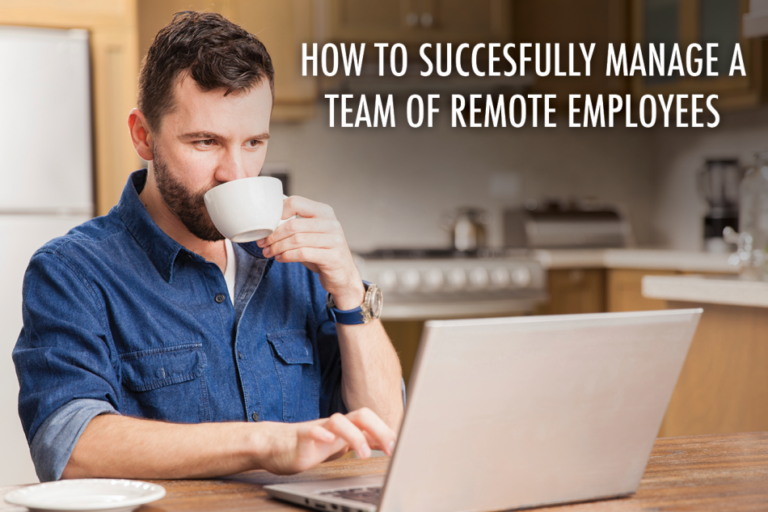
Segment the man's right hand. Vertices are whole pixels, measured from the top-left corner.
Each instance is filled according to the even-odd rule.
[[[345,415],[337,413],[328,418],[308,422],[291,424],[277,423],[263,423],[264,428],[268,425],[270,435],[260,436],[260,440],[269,444],[264,451],[258,450],[266,455],[261,457],[260,467],[276,474],[291,474],[307,470],[339,453],[344,453],[350,449],[354,450],[360,458],[370,457],[372,449],[378,449],[390,456],[393,451],[397,434],[369,408],[362,408]]]
[[[93,478],[97,477],[153,479],[196,478],[217,477],[254,469],[265,469],[274,473],[287,474],[301,472],[350,449],[354,449],[361,458],[369,457],[372,449],[378,449],[391,456],[397,434],[370,409],[362,408],[345,415],[335,413],[332,417],[301,423],[253,422],[240,422],[180,424],[134,418],[112,414],[105,414],[92,419],[79,439],[63,472],[62,478]]]

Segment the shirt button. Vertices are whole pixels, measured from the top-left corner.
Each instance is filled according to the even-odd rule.
[[[259,421],[259,417],[257,413],[253,411],[252,416],[251,416],[254,422],[258,422]]]
[[[238,356],[238,358],[242,360],[243,358],[243,356],[241,352],[239,350],[237,354]]]
[[[217,294],[215,297],[215,302],[220,304],[225,301],[225,296],[222,294]]]

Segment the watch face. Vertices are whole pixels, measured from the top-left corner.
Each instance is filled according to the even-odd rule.
[[[380,289],[374,285],[370,285],[370,288],[373,288],[369,304],[371,312],[372,318],[380,318],[383,306],[383,297],[382,293]]]

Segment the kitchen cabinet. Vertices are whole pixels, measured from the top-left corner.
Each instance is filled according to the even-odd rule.
[[[568,61],[568,43],[596,43],[591,63],[591,76],[584,76],[584,66],[581,51],[577,45],[575,52],[577,63],[575,70],[583,74],[578,77],[536,77],[532,90],[541,94],[556,94],[559,105],[567,105],[569,94],[593,95],[604,94],[624,94],[629,92],[629,79],[622,77],[605,77],[608,43],[615,45],[628,42],[630,38],[629,21],[630,3],[626,0],[581,0],[577,2],[570,0],[516,0],[514,4],[513,21],[513,37],[516,42],[545,43],[560,43],[561,64]]]
[[[138,0],[139,40],[139,55],[143,59],[157,32],[171,20],[174,13],[185,10],[207,10],[218,12],[260,38],[269,51],[275,70],[275,102],[271,119],[279,121],[298,121],[314,116],[317,93],[316,78],[301,76],[301,44],[314,42],[313,3],[309,0],[286,0],[278,2],[263,0]]]
[[[605,311],[605,269],[552,269],[548,271],[548,290],[549,300],[537,310],[537,314],[566,314],[593,313]]]
[[[632,0],[632,41],[644,44],[651,42],[665,44],[668,63],[673,43],[679,43],[685,59],[684,51],[690,43],[718,43],[716,69],[720,75],[716,77],[706,77],[704,73],[697,77],[632,77],[632,92],[638,96],[645,94],[718,94],[719,98],[715,105],[720,109],[744,108],[759,104],[766,97],[765,84],[763,77],[763,57],[766,51],[766,41],[762,39],[745,39],[742,32],[742,19],[749,7],[749,0]],[[736,42],[741,45],[747,76],[727,76]]]
[[[470,2],[462,0],[329,0],[329,39],[334,41],[407,43],[438,42],[470,43],[474,42],[505,41],[510,38],[511,14],[511,2],[507,0],[477,0]]]
[[[76,28],[88,30],[90,34],[93,114],[93,126],[95,153],[96,213],[100,215],[105,214],[117,203],[128,176],[133,171],[139,168],[140,162],[133,148],[126,129],[127,114],[135,104],[137,89],[136,78],[138,70],[136,0],[70,0],[66,2],[51,0],[0,0],[0,24],[55,28]],[[55,130],[65,127],[51,127]]]
[[[676,276],[672,277],[650,277],[644,280],[644,291],[648,296],[667,300],[669,309],[690,308],[703,308],[703,312],[661,427],[660,436],[672,436],[759,431],[768,430],[768,374],[765,370],[768,363],[768,282],[742,280],[735,276],[728,278],[708,278],[704,276]]]
[[[663,437],[690,435],[761,431],[768,430],[768,376],[765,370],[768,366],[768,310],[762,308],[669,301],[669,309],[703,307],[704,311],[670,402],[659,435]]]
[[[418,320],[409,320],[399,321],[387,320],[382,323],[399,357],[404,381],[408,384],[414,365],[424,325],[424,321]]]
[[[643,297],[641,289],[643,276],[650,275],[676,275],[676,271],[668,271],[633,269],[611,269],[607,271],[606,292],[606,311],[613,312],[656,310],[666,309],[666,301]]]

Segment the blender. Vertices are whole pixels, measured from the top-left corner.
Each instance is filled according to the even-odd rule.
[[[706,160],[705,167],[699,174],[699,189],[701,194],[708,203],[709,209],[704,218],[704,248],[705,252],[722,253],[731,253],[735,248],[732,244],[725,241],[723,237],[723,230],[727,228],[738,229],[739,189],[744,172],[736,158],[710,158]]]

